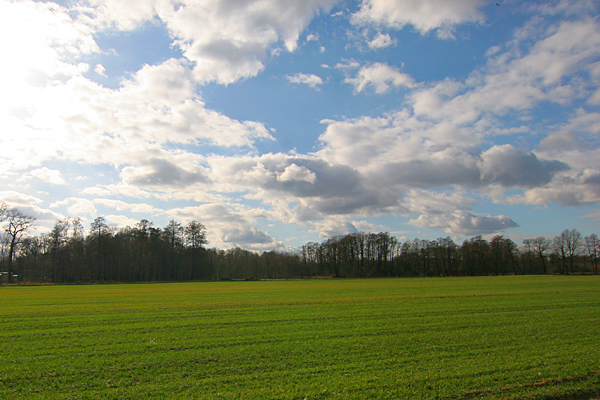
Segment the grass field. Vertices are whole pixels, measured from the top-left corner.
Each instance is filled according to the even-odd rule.
[[[600,398],[600,277],[529,276],[509,277],[238,282],[74,286],[0,287],[0,399],[206,399],[225,398],[286,399],[466,399],[470,398],[577,399]]]

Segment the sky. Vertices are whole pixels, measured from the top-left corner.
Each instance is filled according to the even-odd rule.
[[[38,218],[34,233],[48,232],[59,218],[80,216],[86,228],[99,215],[116,228],[134,225],[144,218],[163,228],[172,218],[184,224],[194,220],[207,226],[209,247],[293,251],[306,243],[355,232],[389,232],[401,239],[451,237],[458,242],[476,235],[505,235],[520,243],[524,238],[559,235],[564,229],[577,229],[584,235],[600,232],[600,2],[596,0],[517,1],[457,0],[135,0],[68,0],[55,2],[0,0],[0,201]]]

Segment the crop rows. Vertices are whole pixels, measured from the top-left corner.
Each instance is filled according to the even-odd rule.
[[[547,399],[565,396],[588,398],[597,394],[600,386],[600,279],[596,277],[544,277],[521,277],[237,282],[117,285],[17,287],[0,287],[2,347],[0,354],[0,398],[33,399],[113,398],[118,399],[169,398],[185,399],[240,398],[272,399],[378,398],[514,398]]]

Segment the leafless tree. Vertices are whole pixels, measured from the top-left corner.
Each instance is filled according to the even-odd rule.
[[[550,247],[552,243],[550,240],[542,236],[532,239],[533,248],[535,252],[539,257],[542,263],[544,274],[547,274],[546,253]]]
[[[574,229],[569,230],[567,229],[562,232],[560,236],[555,237],[554,242],[554,250],[560,259],[562,264],[562,273],[574,273],[575,258],[580,252],[582,244],[582,240],[581,233]]]
[[[592,273],[596,275],[598,272],[598,257],[600,250],[600,239],[595,233],[588,236],[587,235],[584,239],[587,252],[592,264]]]
[[[5,230],[8,234],[10,242],[9,249],[7,274],[8,272],[8,282],[12,284],[13,270],[13,258],[18,245],[21,243],[21,239],[24,234],[33,224],[36,218],[23,213],[19,210],[15,208],[11,208],[5,210],[3,215],[7,224]]]

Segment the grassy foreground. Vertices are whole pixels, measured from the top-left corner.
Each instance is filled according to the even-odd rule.
[[[204,399],[227,398],[286,399],[421,399],[514,398],[525,399],[600,398],[600,277],[513,277],[243,282],[119,285],[21,287],[0,287],[0,399]]]

